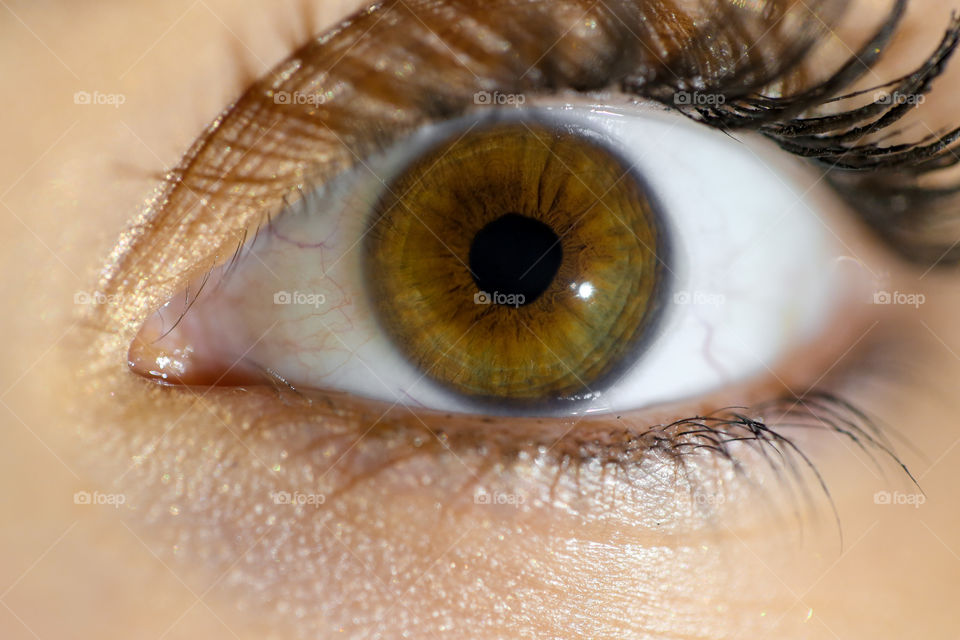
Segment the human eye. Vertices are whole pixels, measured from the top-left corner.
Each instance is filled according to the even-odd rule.
[[[511,549],[502,560],[513,570],[552,545],[550,525],[578,532],[565,539],[580,553],[625,532],[626,546],[657,563],[664,592],[678,597],[696,582],[665,558],[678,549],[685,562],[709,547],[717,531],[735,538],[769,516],[755,496],[795,509],[809,495],[830,505],[834,495],[813,454],[834,446],[897,468],[900,459],[861,385],[876,354],[892,342],[906,305],[885,305],[882,294],[901,295],[900,278],[912,273],[893,253],[928,264],[954,257],[952,243],[903,214],[917,202],[945,220],[950,196],[924,181],[952,164],[955,129],[896,144],[884,142],[931,90],[956,45],[956,21],[909,74],[891,84],[870,75],[904,16],[905,2],[895,2],[853,50],[828,36],[843,3],[668,3],[503,2],[487,13],[461,2],[377,4],[307,43],[229,106],[168,176],[144,218],[125,234],[104,271],[99,288],[114,304],[94,310],[108,328],[93,346],[142,375],[113,372],[112,382],[156,404],[128,471],[146,488],[137,501],[154,524],[188,511],[202,533],[160,532],[220,568],[229,563],[210,550],[222,539],[273,543],[234,576],[245,598],[306,612],[305,635],[337,627],[354,634],[393,628],[390,612],[406,611],[428,630],[449,629],[450,610],[470,611],[470,603],[436,603],[467,579],[453,570],[430,584],[432,605],[383,603],[401,563],[430,564],[432,546],[454,549],[455,566],[479,565],[499,598],[510,594],[492,568],[496,535],[535,541],[525,554]],[[717,630],[727,621],[719,604],[706,626]],[[842,62],[823,72],[820,46]],[[486,589],[482,576],[469,584],[475,597]],[[576,584],[591,571],[579,558]],[[276,497],[312,496],[309,504]],[[634,622],[653,633],[650,617]],[[533,581],[554,576],[530,569]]]
[[[155,316],[131,353],[138,371],[166,382],[264,384],[272,374],[299,389],[334,389],[377,400],[438,410],[559,415],[627,411],[700,396],[748,377],[767,378],[785,353],[811,346],[827,324],[849,321],[854,275],[836,264],[845,249],[819,211],[824,189],[813,174],[804,184],[775,165],[770,153],[647,105],[627,108],[572,106],[470,116],[428,128],[293,203],[258,231],[226,266],[207,273]]]

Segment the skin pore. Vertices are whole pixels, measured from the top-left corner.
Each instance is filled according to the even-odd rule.
[[[842,525],[842,547],[829,503],[807,478],[815,509],[798,514],[774,475],[758,473],[763,492],[726,482],[707,519],[673,505],[679,498],[656,483],[617,481],[586,464],[579,479],[533,463],[508,466],[434,446],[429,455],[414,456],[388,438],[358,439],[348,400],[335,403],[351,456],[303,426],[285,420],[266,395],[233,410],[229,394],[166,393],[127,372],[115,352],[90,353],[97,334],[120,328],[92,326],[75,305],[76,293],[91,291],[107,256],[165,169],[171,167],[221,108],[309,35],[298,2],[196,2],[11,3],[0,7],[6,153],[0,158],[6,353],[0,372],[3,445],[0,449],[0,638],[181,638],[396,637],[719,638],[951,638],[956,632],[956,612],[950,605],[960,586],[960,518],[956,506],[960,464],[953,383],[960,378],[957,277],[949,267],[930,271],[900,263],[859,226],[842,230],[853,252],[889,277],[889,289],[924,293],[926,304],[885,312],[876,330],[892,345],[884,379],[864,378],[861,401],[906,439],[893,442],[923,490],[922,495],[889,460],[877,467],[849,441],[823,433],[802,440],[828,485]],[[937,0],[914,1],[876,84],[906,72],[940,40],[951,7]],[[958,71],[952,67],[910,121],[936,127],[957,125],[952,92]],[[325,503],[298,510],[268,501],[271,491],[323,489]],[[316,12],[316,30],[326,29],[362,3],[322,2]],[[651,425],[712,409],[706,399],[701,406],[670,407],[646,417]],[[838,368],[857,351],[862,330],[842,343],[819,370]],[[473,497],[478,483],[494,494],[524,497],[522,506],[478,504]],[[123,104],[75,104],[77,91],[123,96]],[[123,497],[122,504],[76,504],[74,495],[83,491]],[[924,497],[923,504],[877,504],[877,491]],[[879,1],[857,5],[875,25],[890,5]],[[828,214],[850,217],[836,201],[827,201]],[[720,406],[751,400],[725,397]]]

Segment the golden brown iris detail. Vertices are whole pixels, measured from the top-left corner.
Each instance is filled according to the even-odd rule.
[[[425,153],[393,180],[375,207],[365,248],[368,287],[381,323],[402,353],[417,367],[438,383],[470,397],[530,403],[587,397],[601,390],[604,382],[632,361],[659,312],[664,239],[649,197],[634,172],[611,149],[573,129],[522,120],[483,125],[454,136]]]

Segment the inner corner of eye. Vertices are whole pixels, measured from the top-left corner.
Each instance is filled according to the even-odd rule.
[[[173,299],[146,323],[130,350],[130,365],[136,373],[170,383],[194,385],[250,385],[277,377],[299,388],[344,390],[360,397],[442,410],[535,413],[620,411],[693,396],[751,374],[754,368],[810,338],[828,317],[836,287],[828,272],[831,247],[812,212],[780,204],[789,196],[802,203],[805,197],[737,145],[658,117],[612,116],[592,110],[548,118],[531,116],[455,122],[393,149],[315,189],[325,197],[306,197],[272,220],[230,265],[218,269]],[[755,177],[739,189],[729,181],[736,175]]]

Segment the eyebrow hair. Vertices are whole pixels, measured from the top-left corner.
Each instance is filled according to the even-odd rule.
[[[348,169],[423,125],[474,110],[477,91],[542,94],[613,89],[675,105],[678,92],[712,92],[725,98],[724,106],[713,110],[693,109],[684,112],[714,127],[747,129],[778,126],[857,78],[847,65],[823,83],[775,103],[756,92],[775,81],[786,87],[800,83],[802,61],[846,9],[847,0],[812,0],[806,3],[770,0],[759,11],[723,0],[701,0],[680,4],[675,0],[535,0],[531,2],[454,0],[387,0],[363,10],[311,40],[257,81],[208,127],[158,189],[146,213],[123,238],[101,278],[101,290],[138,304],[136,314],[147,314],[150,304],[140,290],[144,283],[161,282],[166,290],[183,285],[196,272],[170,274],[170,265],[203,264],[205,269],[230,257],[254,229],[283,209],[291,197]],[[870,65],[898,23],[906,0],[898,0],[886,23],[856,56]]]

